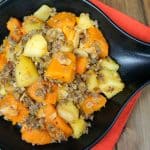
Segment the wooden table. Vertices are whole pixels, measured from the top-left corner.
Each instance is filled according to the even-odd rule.
[[[149,110],[150,104],[150,85],[143,89],[142,95],[139,100],[132,114],[129,119],[125,128],[115,148],[115,150],[150,150],[150,108]],[[150,25],[150,0],[100,0],[103,2],[119,10],[143,23],[147,25]]]

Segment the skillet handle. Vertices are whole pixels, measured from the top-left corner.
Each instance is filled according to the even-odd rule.
[[[131,82],[142,82],[140,83],[150,82],[150,45],[145,45],[137,42],[135,45],[135,48],[132,47],[132,49],[126,50],[120,52],[119,51],[120,55],[116,54],[119,52],[116,50],[115,55],[117,55],[117,60],[120,65],[121,69],[121,71],[123,74],[124,78]]]

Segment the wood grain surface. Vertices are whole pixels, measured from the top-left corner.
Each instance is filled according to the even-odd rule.
[[[131,115],[123,132],[117,144],[116,145],[115,150],[150,150],[150,108],[149,110],[150,104],[150,85],[144,88],[141,96],[133,111],[132,115]],[[103,2],[117,9],[130,16],[143,23],[147,25],[150,25],[150,0],[100,0]]]

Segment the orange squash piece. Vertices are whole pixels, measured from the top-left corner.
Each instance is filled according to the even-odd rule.
[[[66,26],[70,27],[74,27],[76,23],[76,18],[75,14],[67,12],[61,12],[59,13],[58,13],[54,16],[50,18],[47,22],[49,26],[55,28],[59,28],[64,29],[62,28]]]
[[[47,125],[48,123],[52,124],[56,127],[60,129],[66,136],[67,137],[71,136],[72,134],[72,130],[68,124],[59,116],[58,115],[58,114],[54,106],[50,104],[47,104],[45,107],[45,121]]]
[[[106,58],[104,57],[108,56],[108,45],[101,31],[95,27],[90,27],[87,31],[87,39],[85,40],[86,42],[84,43],[84,47],[87,48],[93,47],[92,46],[94,43],[98,45],[100,49],[99,56],[102,58]]]
[[[45,96],[44,98],[43,93],[41,93],[43,88],[44,88],[44,82],[42,81],[37,81],[35,82],[27,88],[27,92],[32,99],[38,102],[42,102],[45,100]]]
[[[14,18],[10,18],[8,22],[7,23],[7,27],[10,32],[10,36],[14,41],[18,42],[21,38],[22,37],[21,26],[22,26],[20,21],[18,19]]]
[[[4,118],[9,120],[13,122],[12,123],[14,126],[16,123],[20,123],[24,121],[28,116],[29,111],[28,110],[25,106],[25,105],[18,101],[14,98],[13,94],[9,94],[5,96],[0,102],[0,111],[4,116]]]
[[[3,45],[4,47],[3,52],[6,53],[7,56],[7,52],[8,54],[10,47],[11,49],[10,41],[9,43],[8,39],[4,39],[3,41]]]
[[[48,104],[54,104],[55,105],[57,101],[58,95],[58,86],[56,85],[55,84],[52,88],[52,92],[46,94],[45,102]]]
[[[77,57],[76,71],[78,74],[82,74],[86,71],[88,63],[88,58],[86,57]]]
[[[75,73],[76,65],[76,58],[74,54],[72,53],[66,53],[64,54],[66,58],[70,60],[72,62],[68,65],[62,64],[61,63],[57,58],[57,57],[52,58],[50,63],[46,71],[46,74],[45,75],[49,78],[60,80],[60,81],[70,83],[72,81],[73,81]]]
[[[64,33],[68,41],[73,41],[74,35],[75,34],[74,27],[76,23],[76,18],[75,14],[67,12],[62,12],[60,13],[59,13],[49,19],[47,22],[49,26],[54,28],[58,28],[62,29],[62,30]]]
[[[105,97],[101,95],[99,95],[95,97],[91,96],[87,97],[86,99],[81,102],[80,106],[83,112],[87,115],[89,115],[95,112],[95,111],[99,111],[101,108],[105,106],[106,102],[107,101]]]
[[[34,145],[43,145],[51,143],[51,138],[47,130],[41,129],[30,129],[25,126],[26,127],[22,127],[21,132],[22,136],[22,140],[26,141],[28,143],[32,143]]]
[[[75,32],[74,27],[70,27],[67,26],[63,27],[63,31],[66,37],[67,41],[69,41],[73,43],[74,38],[75,34]]]
[[[18,28],[21,28],[21,23],[18,19],[14,18],[10,18],[8,22],[7,23],[7,29],[10,31],[12,31]]]
[[[6,54],[4,53],[0,53],[0,71],[2,71],[4,67],[7,62]]]

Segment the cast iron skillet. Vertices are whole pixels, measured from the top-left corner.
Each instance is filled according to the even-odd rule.
[[[33,146],[22,141],[20,137],[19,129],[16,127],[12,127],[11,123],[7,122],[0,118],[0,141],[2,149],[25,150],[60,150],[74,150],[89,149],[105,135],[110,129],[120,113],[133,95],[141,88],[150,82],[150,43],[145,43],[134,38],[129,35],[123,31],[112,22],[103,12],[87,1],[83,0],[21,0],[6,0],[1,3],[0,8],[0,41],[2,42],[3,38],[7,35],[6,24],[7,20],[12,16],[16,17],[21,19],[24,16],[29,15],[32,13],[43,4],[47,4],[50,6],[56,7],[58,11],[70,11],[78,14],[82,12],[88,12],[92,18],[98,20],[99,25],[107,40],[109,44],[110,48],[110,54],[120,65],[120,71],[122,78],[126,85],[125,89],[120,93],[110,100],[107,103],[106,107],[99,112],[95,113],[95,117],[91,127],[88,135],[84,135],[78,140],[70,138],[68,142],[64,142],[60,144],[51,144],[44,146]]]

